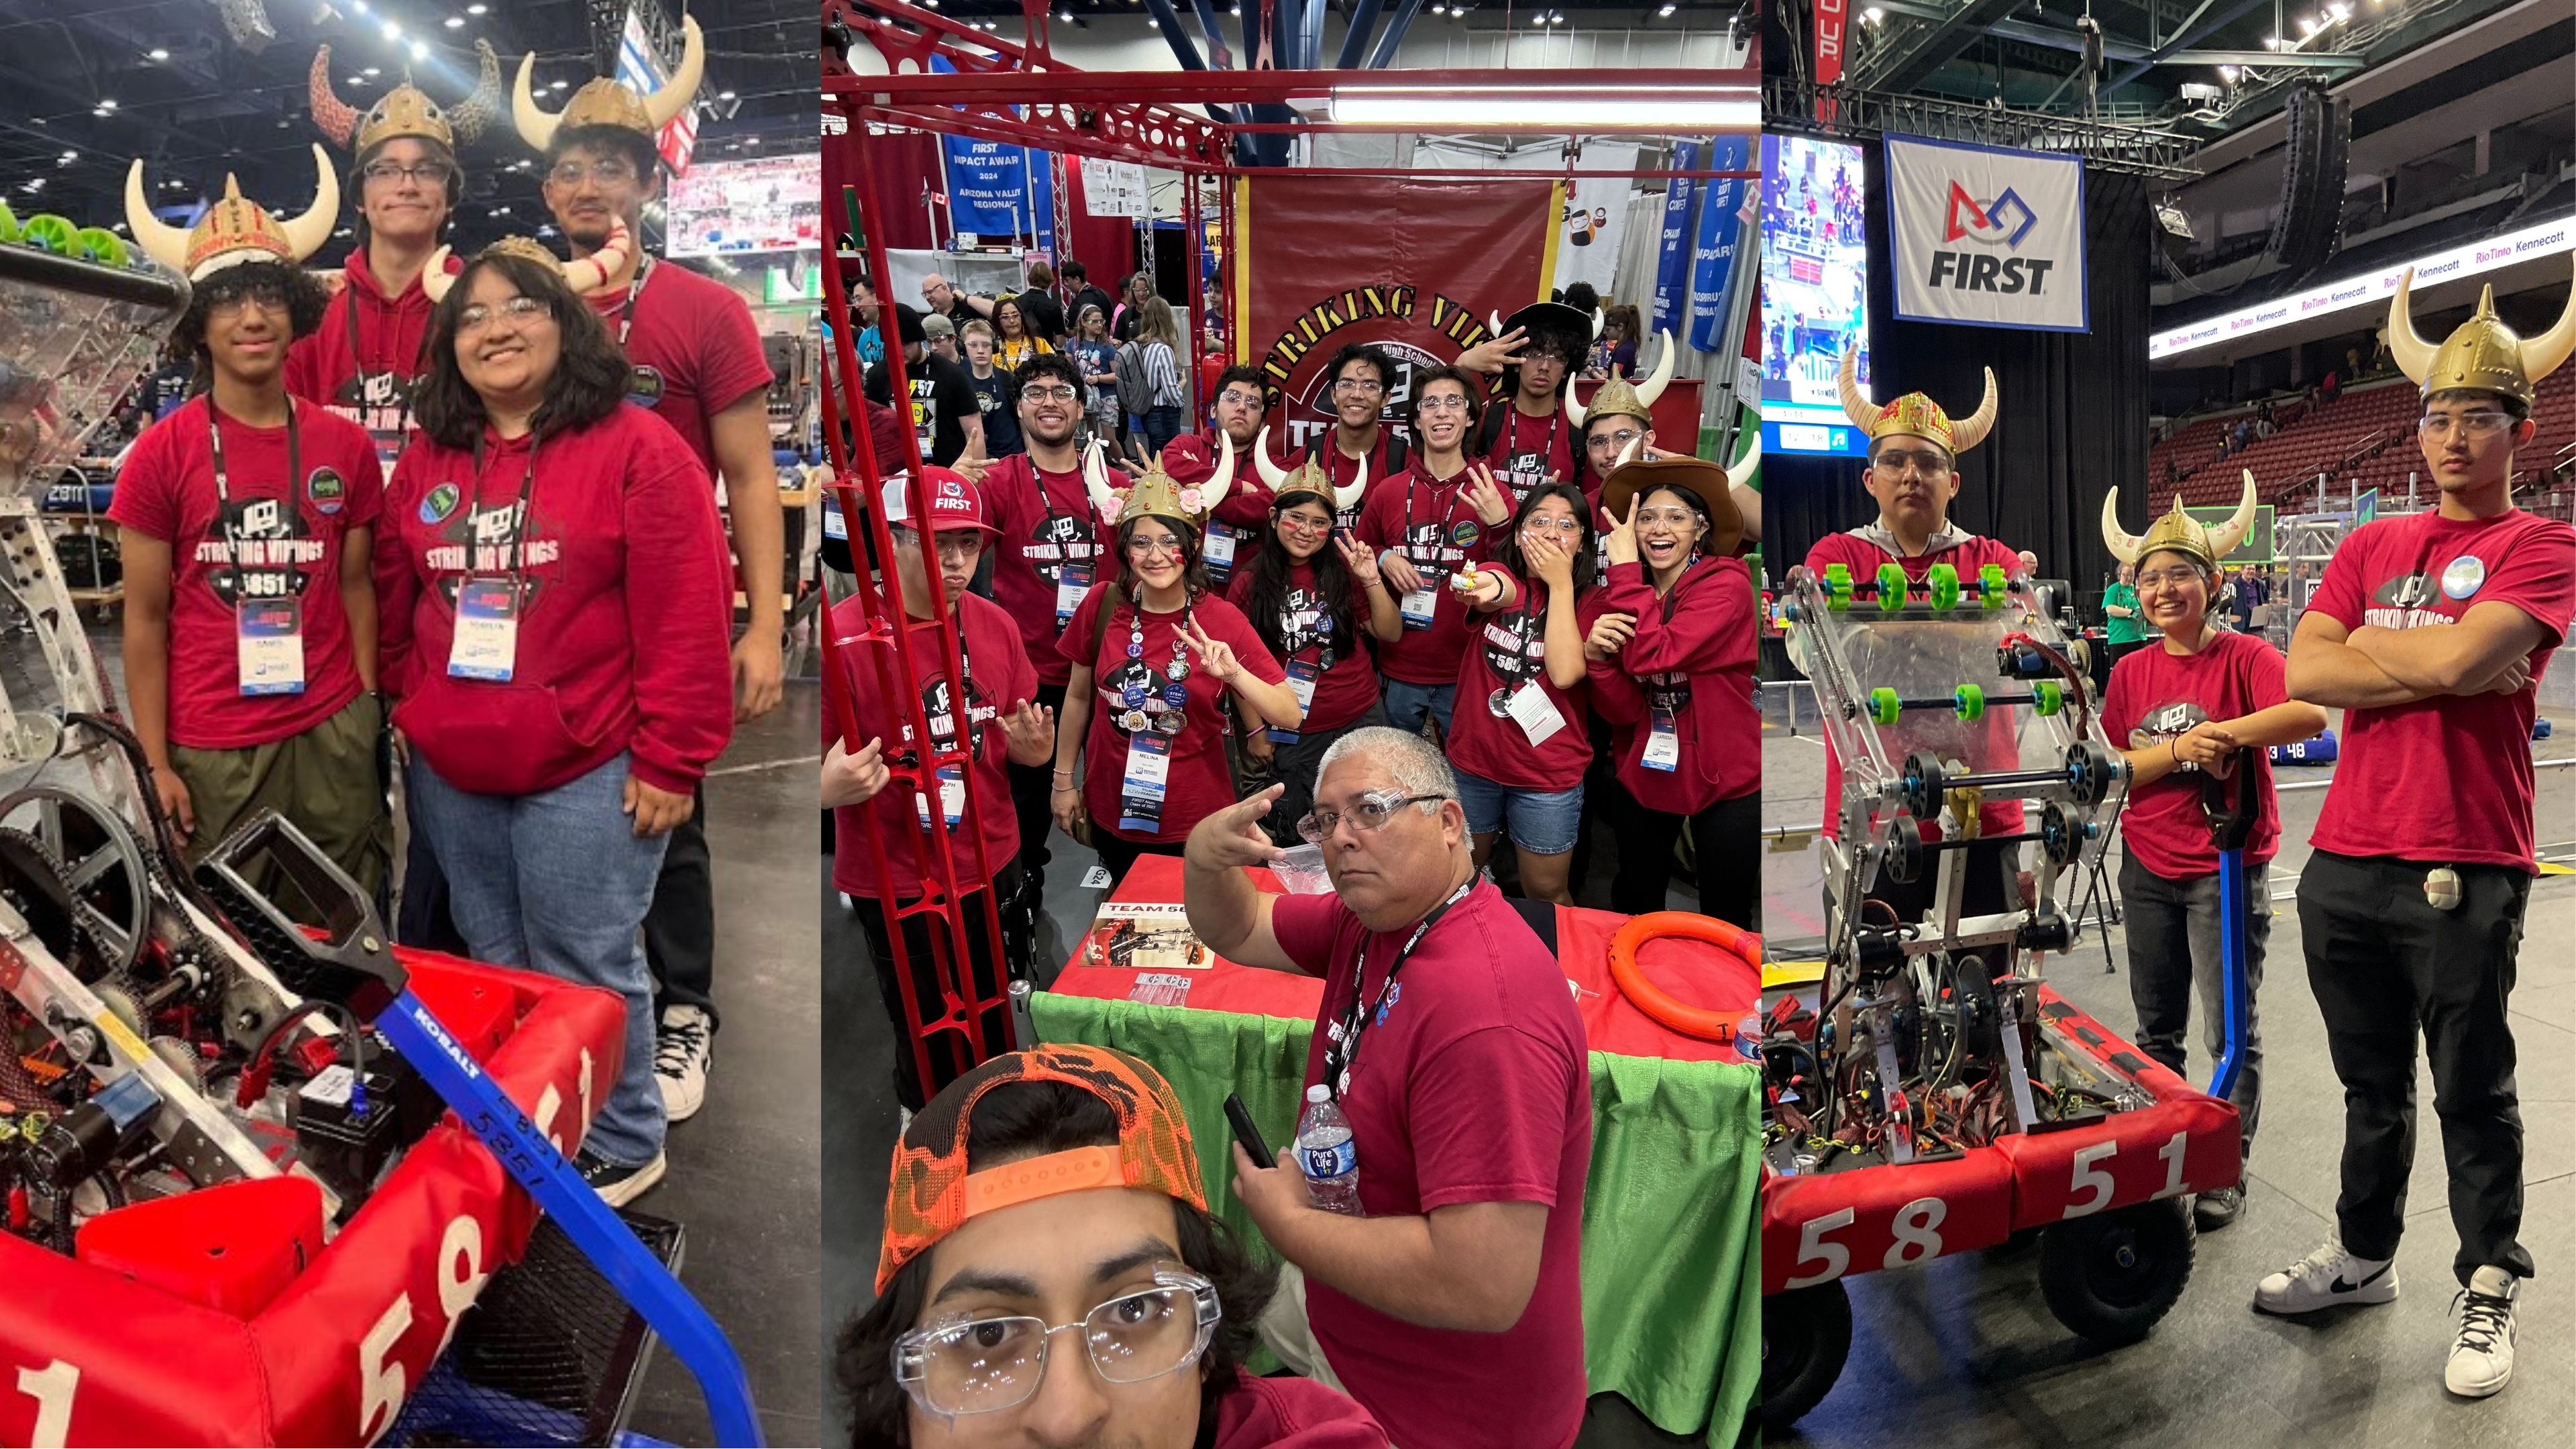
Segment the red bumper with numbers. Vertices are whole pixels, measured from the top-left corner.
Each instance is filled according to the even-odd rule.
[[[343,1445],[371,1443],[389,1429],[492,1274],[519,1259],[537,1217],[532,1201],[452,1113],[410,1148],[345,1227],[323,1244],[319,1194],[293,1176],[222,1185],[103,1214],[85,1226],[74,1258],[0,1232],[0,1446],[204,1445]],[[535,975],[396,948],[417,993],[536,1124],[570,1154],[620,1071],[626,1014],[616,995]],[[122,1212],[160,1212],[153,1232],[96,1235]]]
[[[2205,1095],[2042,985],[2039,989],[2042,1031],[2053,1045],[2134,1084],[2152,1099],[2152,1105],[2053,1130],[2006,1136],[1958,1157],[1803,1176],[1765,1174],[1762,1190],[1762,1292],[1771,1294],[1998,1244],[2014,1232],[2156,1199],[2235,1185],[2241,1174],[2239,1123],[2234,1105]]]

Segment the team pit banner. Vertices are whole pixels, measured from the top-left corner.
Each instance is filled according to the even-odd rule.
[[[1896,315],[1905,320],[2031,330],[2088,331],[2083,180],[2081,162],[2070,157],[1890,135],[1884,141]]]
[[[1383,402],[1381,422],[1403,434],[1415,370],[1448,363],[1488,337],[1487,321],[1546,298],[1565,203],[1560,182],[1500,176],[1471,182],[1397,182],[1360,189],[1332,177],[1251,177],[1238,180],[1237,242],[1244,264],[1237,268],[1237,361],[1260,367],[1282,401],[1271,415],[1274,450],[1303,446],[1334,424],[1335,412],[1320,374],[1331,357],[1347,342],[1375,343],[1396,362],[1399,376]]]

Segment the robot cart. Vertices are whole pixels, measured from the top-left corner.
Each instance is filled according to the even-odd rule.
[[[699,1377],[723,1443],[761,1442],[740,1365],[721,1333],[670,1275],[677,1230],[617,1218],[566,1163],[619,1067],[626,1012],[613,995],[540,976],[393,947],[363,892],[281,817],[256,817],[186,870],[37,514],[36,497],[145,367],[189,296],[186,282],[54,217],[17,224],[0,212],[0,783],[0,1138],[0,1444],[612,1443],[651,1332],[668,1341]]]
[[[2043,1297],[2067,1328],[2101,1343],[2141,1340],[2183,1292],[2194,1256],[2187,1194],[2235,1184],[2241,1169],[2235,1108],[2194,1089],[2047,989],[2040,966],[2076,940],[2064,888],[2097,868],[2126,789],[2126,766],[2103,733],[2081,653],[2055,624],[2027,579],[1990,566],[1972,581],[1937,563],[1917,585],[1892,564],[1871,580],[1793,570],[1779,608],[1792,661],[1810,677],[1842,775],[1825,850],[1827,944],[1820,982],[1766,993],[1763,1420],[1783,1430],[1824,1397],[1839,1374],[1852,1332],[1843,1278],[2037,1236]],[[2027,899],[1998,914],[1963,915],[1971,847],[1978,841],[2038,845]],[[1878,883],[1933,882],[1931,909],[1909,922],[1870,896]]]

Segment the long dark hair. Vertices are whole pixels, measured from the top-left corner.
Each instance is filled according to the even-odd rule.
[[[1525,521],[1541,501],[1554,496],[1569,503],[1582,529],[1572,554],[1572,579],[1577,592],[1590,588],[1594,581],[1594,533],[1590,513],[1580,488],[1573,484],[1559,482],[1536,488],[1525,498],[1511,520],[1505,537],[1492,548],[1495,561],[1510,573],[1525,591],[1540,587],[1524,558],[1520,542]]]
[[[1279,619],[1286,606],[1293,560],[1280,533],[1279,520],[1285,509],[1285,501],[1273,505],[1271,515],[1249,567],[1246,605],[1252,627],[1273,656],[1284,663],[1289,654]],[[1333,626],[1332,645],[1341,654],[1357,648],[1361,598],[1335,540],[1328,531],[1324,544],[1309,561]],[[1303,496],[1314,498],[1330,516],[1335,512],[1332,497],[1302,490]]]
[[[488,251],[467,264],[432,313],[425,350],[425,370],[418,379],[412,414],[426,436],[443,447],[470,449],[488,420],[483,401],[465,379],[455,357],[458,329],[476,277],[486,269],[497,270],[524,295],[544,302],[559,329],[561,356],[531,424],[539,439],[593,424],[610,416],[627,396],[630,374],[627,358],[596,313],[572,291],[555,266],[526,257]]]
[[[908,1396],[892,1374],[892,1347],[921,1317],[930,1286],[931,1252],[907,1261],[876,1301],[844,1323],[835,1344],[834,1373],[838,1389],[851,1408],[852,1449],[909,1445]],[[1254,1261],[1227,1226],[1201,1209],[1174,1199],[1181,1261],[1215,1285],[1224,1315],[1197,1366],[1200,1386],[1199,1442],[1209,1442],[1221,1401],[1256,1341],[1256,1322],[1276,1289],[1276,1270]],[[1006,1082],[980,1098],[969,1121],[968,1164],[971,1170],[1066,1150],[1117,1144],[1118,1124],[1111,1107],[1096,1096],[1064,1082]],[[1088,1366],[1069,1358],[1054,1368]]]
[[[1194,600],[1212,591],[1212,584],[1203,560],[1200,528],[1159,514],[1152,517],[1171,531],[1181,543],[1184,563],[1182,581],[1189,597]],[[1147,515],[1135,515],[1121,520],[1116,529],[1117,563],[1116,581],[1126,602],[1140,607],[1144,587],[1135,572],[1127,546],[1135,524]]]

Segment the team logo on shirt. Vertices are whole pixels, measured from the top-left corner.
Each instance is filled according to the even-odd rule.
[[[1087,559],[1096,555],[1096,544],[1087,537],[1085,520],[1071,515],[1046,515],[1031,531],[1032,544],[1023,550],[1023,557],[1035,565],[1051,586],[1057,582],[1065,559]]]
[[[635,365],[630,370],[628,401],[640,407],[651,408],[656,406],[664,394],[664,381],[658,370],[648,365]]]
[[[373,433],[398,437],[404,430],[415,382],[390,371],[369,373],[361,371],[343,381],[335,393],[335,410]]]
[[[2363,621],[2369,625],[2399,629],[2456,622],[2454,615],[2443,608],[2441,595],[2449,592],[2449,574],[2464,562],[2477,566],[2475,558],[2455,561],[2440,581],[2426,571],[2386,578],[2373,593]],[[2475,581],[2467,586],[2470,593],[2484,577],[2481,564]],[[2451,596],[2455,599],[2467,597],[2465,592]]]
[[[1294,654],[1318,642],[1329,642],[1328,634],[1317,630],[1317,621],[1325,615],[1324,602],[1320,594],[1305,589],[1293,588],[1288,591],[1280,614],[1281,646],[1283,654]]]
[[[327,516],[339,514],[345,505],[346,485],[340,473],[326,466],[315,469],[308,478],[306,488],[307,496],[317,511]]]
[[[2481,587],[2486,573],[2482,560],[2473,555],[2462,555],[2451,562],[2442,573],[2441,580],[2442,593],[2454,600],[2466,600]]]
[[[1506,615],[1488,615],[1482,633],[1486,664],[1500,680],[1535,678],[1544,671],[1527,668],[1527,662],[1543,659],[1544,641],[1537,617],[1514,611]]]
[[[2147,711],[2129,734],[2128,748],[2143,749],[2177,738],[2211,718],[2198,704],[2183,700],[2161,704]]]
[[[954,724],[948,680],[943,676],[932,677],[922,690],[923,713],[928,721],[935,747],[946,748],[953,736]],[[969,756],[981,757],[988,722],[995,718],[997,711],[989,696],[977,689],[970,679],[969,686]],[[907,748],[896,757],[897,763],[907,766],[918,764],[916,753]],[[913,737],[909,723],[902,725],[902,739],[908,743]]]
[[[1407,559],[1418,567],[1432,563],[1451,563],[1463,557],[1465,545],[1452,546],[1444,541],[1443,530],[1438,521],[1413,523],[1406,531],[1403,547]]]
[[[210,587],[228,606],[244,600],[301,596],[307,591],[309,569],[322,563],[328,542],[309,530],[301,513],[288,499],[245,498],[221,505],[194,552]]]
[[[519,500],[514,497],[484,506],[471,506],[452,513],[438,533],[439,541],[424,549],[423,563],[438,578],[441,591],[453,604],[460,582],[467,576],[521,573],[521,616],[533,608],[540,593],[541,576],[530,571],[558,562],[562,546],[558,531],[531,517],[522,523]]]
[[[426,525],[437,525],[448,518],[461,500],[461,491],[454,483],[442,483],[433,487],[420,504],[418,514],[420,522]]]

